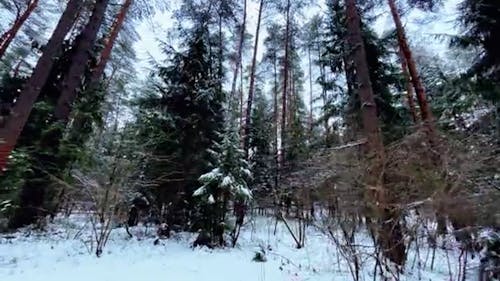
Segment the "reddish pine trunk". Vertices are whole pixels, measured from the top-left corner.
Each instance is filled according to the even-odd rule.
[[[51,69],[54,63],[54,59],[59,53],[65,37],[75,22],[76,16],[82,4],[82,0],[70,0],[43,52],[30,78],[27,82],[23,90],[20,94],[12,110],[12,114],[3,128],[0,128],[0,171],[4,170],[6,166],[8,158],[15,146],[29,116],[34,104],[37,99],[44,84],[45,84]]]
[[[414,99],[414,92],[410,76],[408,71],[408,67],[403,53],[401,49],[399,49],[399,53],[402,69],[403,76],[405,80],[405,82],[407,86],[407,101],[410,113],[412,117],[413,122],[416,123],[418,122],[418,117],[416,111]]]
[[[11,28],[4,33],[1,37],[0,44],[0,59],[2,58],[10,44],[16,36],[18,32],[23,25],[38,5],[39,0],[31,0],[28,4],[25,11],[22,13],[18,13],[14,22]]]
[[[289,48],[290,10],[291,6],[290,4],[290,0],[287,1],[286,16],[285,43],[285,47],[284,68],[283,73],[284,77],[282,99],[282,106],[281,129],[281,145],[278,157],[278,161],[280,168],[284,165],[285,157],[285,153],[286,137],[287,103],[287,98],[289,78]]]
[[[125,0],[125,1],[120,10],[113,24],[109,35],[105,42],[105,47],[101,52],[99,62],[95,69],[93,70],[91,82],[96,83],[100,79],[104,72],[106,65],[109,60],[111,56],[112,50],[118,36],[122,28],[127,14],[129,10],[133,0]]]
[[[383,174],[385,153],[378,121],[373,90],[370,79],[367,59],[360,26],[361,20],[356,7],[356,0],[346,0],[347,12],[347,24],[348,42],[352,51],[350,52],[349,59],[353,61],[356,72],[357,90],[360,98],[363,129],[367,138],[366,152],[371,163],[370,164],[366,181],[368,193],[372,193],[370,198],[376,201],[372,205],[378,215],[379,221],[378,241],[386,257],[398,265],[403,265],[405,260],[405,247],[403,239],[401,226],[398,219],[398,211],[390,206],[391,200],[391,194],[384,189]]]
[[[247,0],[244,0],[243,20],[242,23],[238,45],[235,69],[234,69],[232,85],[231,90],[230,101],[228,102],[232,103],[233,101],[234,96],[236,92],[238,73],[239,72],[242,61],[242,51],[244,42],[247,13],[246,11],[247,9]]]
[[[415,61],[413,58],[412,53],[407,41],[404,28],[402,24],[401,19],[394,0],[388,0],[391,12],[396,28],[399,45],[408,66],[409,74],[411,78],[411,81],[415,90],[420,109],[421,117],[426,127],[430,143],[432,144],[436,144],[437,137],[433,122],[435,121],[431,110],[426,98],[425,90],[417,69]]]
[[[251,69],[249,90],[247,103],[246,114],[244,129],[244,133],[243,137],[244,141],[245,156],[248,158],[249,141],[249,137],[251,122],[251,112],[253,100],[253,97],[255,89],[255,76],[257,60],[257,54],[259,38],[260,29],[262,13],[264,2],[264,0],[261,0],[259,9],[258,16],[256,31],[256,35],[254,45],[253,55]]]
[[[62,82],[62,89],[55,111],[55,117],[62,122],[67,122],[71,111],[72,104],[75,100],[77,96],[77,91],[81,83],[83,75],[88,64],[90,53],[95,43],[99,29],[103,22],[106,10],[109,0],[97,0],[92,12],[92,14],[88,22],[79,36],[81,37],[77,42],[75,54],[72,57],[71,65],[69,70]]]

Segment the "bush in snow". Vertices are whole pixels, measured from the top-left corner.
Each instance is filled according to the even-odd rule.
[[[244,152],[239,147],[239,139],[237,134],[234,130],[228,129],[222,137],[221,143],[215,143],[214,148],[209,151],[213,158],[213,169],[209,172],[204,174],[199,177],[199,182],[203,185],[192,194],[199,199],[201,220],[200,224],[202,229],[210,233],[214,243],[220,246],[224,246],[224,233],[227,228],[226,221],[226,216],[229,204],[232,203],[235,208],[236,218],[236,223],[232,233],[233,246],[235,244],[239,233],[239,228],[243,222],[245,205],[252,197],[250,189],[248,188],[247,181],[251,178],[251,174],[248,163],[244,157]]]

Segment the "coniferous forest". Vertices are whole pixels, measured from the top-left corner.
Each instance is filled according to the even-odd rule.
[[[66,280],[74,266],[81,280],[159,280],[235,280],[475,280],[500,280],[500,2],[496,0],[22,0],[0,0],[0,280]],[[109,273],[110,266],[122,272]]]

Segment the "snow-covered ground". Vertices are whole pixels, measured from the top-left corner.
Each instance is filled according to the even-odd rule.
[[[274,235],[274,219],[259,217],[246,224],[243,230],[237,247],[211,250],[204,248],[191,249],[190,245],[195,238],[194,234],[179,234],[169,240],[161,240],[160,245],[154,245],[154,230],[141,227],[133,228],[134,238],[130,239],[123,228],[118,228],[113,231],[101,257],[97,258],[89,249],[89,233],[90,226],[85,224],[85,218],[74,216],[70,218],[58,218],[55,223],[48,226],[48,231],[44,233],[26,230],[12,234],[0,236],[0,281],[88,281],[129,280],[138,281],[157,280],[180,281],[219,281],[223,280],[242,281],[259,281],[352,280],[348,265],[333,240],[313,226],[307,228],[306,247],[296,250],[294,240],[282,223],[278,224],[276,235]],[[458,268],[458,252],[454,250],[447,251],[437,250],[433,269],[431,272],[429,250],[422,248],[418,254],[415,250],[410,250],[406,272],[400,280],[457,280]],[[373,250],[371,241],[360,234],[357,242],[362,268],[360,280],[373,280],[373,260],[370,256]],[[252,260],[261,247],[266,249],[267,262],[257,262]],[[477,275],[473,273],[475,261],[468,264],[470,268],[467,280],[475,280]]]

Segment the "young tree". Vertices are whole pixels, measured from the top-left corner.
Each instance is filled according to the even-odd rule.
[[[194,191],[193,196],[198,198],[202,201],[201,208],[204,230],[211,234],[212,242],[220,246],[224,246],[224,231],[226,223],[226,219],[228,203],[233,202],[235,205],[237,220],[232,234],[233,238],[232,245],[235,246],[239,233],[239,229],[243,223],[244,215],[244,205],[253,197],[247,183],[251,178],[250,168],[243,151],[240,147],[238,133],[232,126],[228,126],[219,143],[215,143],[213,147],[209,152],[213,156],[212,164],[214,168],[210,171],[200,176],[199,180],[202,186]]]

